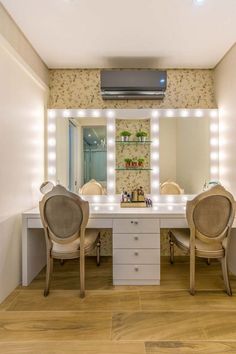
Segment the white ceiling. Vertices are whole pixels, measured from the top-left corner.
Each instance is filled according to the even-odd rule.
[[[196,6],[192,0],[34,0],[2,0],[2,3],[29,40],[46,64],[51,68],[155,68],[213,68],[236,41],[236,0],[206,0],[202,6]]]

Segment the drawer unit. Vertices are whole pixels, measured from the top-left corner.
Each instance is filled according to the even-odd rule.
[[[151,280],[160,279],[160,265],[158,264],[141,265],[137,264],[138,265],[114,265],[113,270],[113,278],[119,280]]]
[[[154,248],[160,248],[160,234],[113,234],[113,247],[114,249],[118,248],[122,248],[126,249],[131,248],[135,249],[138,248],[144,248],[142,249],[149,248],[147,249]]]
[[[113,232],[116,233],[150,233],[160,233],[159,221],[156,219],[115,219],[113,222]]]
[[[113,220],[113,285],[156,285],[160,284],[160,227],[158,219],[117,219]]]
[[[136,248],[138,249],[113,249],[113,263],[114,265],[125,264],[159,264],[160,258],[160,249],[140,249]]]

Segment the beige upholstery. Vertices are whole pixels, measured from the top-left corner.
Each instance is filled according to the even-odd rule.
[[[171,263],[173,263],[174,257],[174,244],[176,245],[186,252],[190,254],[190,292],[193,296],[195,292],[195,257],[212,258],[216,258],[221,260],[222,270],[225,285],[228,295],[232,295],[228,274],[227,258],[228,254],[228,247],[231,230],[235,214],[235,202],[232,195],[221,186],[217,185],[209,190],[200,194],[191,201],[187,202],[186,214],[189,227],[189,229],[172,229],[169,231],[170,241],[170,247]]]
[[[105,188],[98,182],[95,180],[93,179],[91,180],[82,186],[79,190],[79,194],[82,195],[102,195],[106,194]]]
[[[184,190],[180,188],[180,187],[177,183],[170,181],[165,181],[167,182],[163,182],[160,187],[160,194],[165,194],[172,195],[183,194],[184,192]]]
[[[49,292],[50,281],[54,258],[62,260],[67,259],[80,258],[80,293],[82,298],[84,295],[84,256],[95,247],[97,247],[97,264],[99,264],[100,254],[100,238],[99,231],[95,229],[90,229],[86,230],[86,226],[89,218],[89,206],[88,202],[83,200],[77,195],[66,190],[63,186],[58,185],[45,195],[40,203],[39,202],[41,219],[44,227],[47,251],[47,260],[46,285],[44,295],[47,296]]]

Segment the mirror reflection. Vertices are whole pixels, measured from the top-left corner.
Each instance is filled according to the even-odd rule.
[[[210,118],[205,117],[171,118],[159,118],[159,160],[160,194],[196,194],[202,191],[204,184],[209,182],[210,178]],[[56,165],[57,181],[76,193],[97,195],[106,194],[107,180],[107,122],[105,118],[57,118],[56,127]],[[151,182],[147,171],[117,171],[126,169],[125,161],[129,158],[134,157],[138,158],[142,157],[148,166],[149,152],[152,142],[142,145],[147,151],[138,151],[139,145],[135,144],[116,144],[116,187],[117,192],[129,188],[133,178],[139,185],[142,185],[148,194]],[[136,120],[122,119],[116,119],[116,140],[120,140],[120,132],[129,130],[135,138],[135,132],[142,130],[149,132],[149,119]],[[119,160],[119,150],[122,154]]]
[[[210,177],[210,128],[209,130],[210,119],[206,118],[192,118],[188,117],[188,119],[180,118],[161,118],[160,121],[159,133],[160,145],[160,194],[195,194],[202,191],[205,183],[209,181]]]
[[[93,119],[57,118],[56,127],[56,132],[57,178],[57,182],[66,186],[69,190],[77,193],[90,195],[101,194],[106,194],[107,174],[107,153],[106,130],[106,121],[103,119]]]

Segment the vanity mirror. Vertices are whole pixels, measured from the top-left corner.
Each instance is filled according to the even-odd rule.
[[[160,118],[159,122],[160,156],[160,175],[161,193],[166,194],[196,194],[202,191],[204,184],[209,182],[211,178],[210,173],[210,118],[208,117],[201,118],[195,117],[188,117],[188,119],[183,119],[179,117],[174,118]]]
[[[66,110],[48,110],[48,179],[55,182],[59,181],[73,191],[78,192],[80,187],[90,179],[96,179],[105,187],[107,194],[111,196],[123,191],[118,188],[123,188],[122,175],[129,179],[129,174],[133,174],[132,179],[142,186],[142,175],[146,178],[147,191],[152,195],[154,201],[160,200],[160,184],[169,180],[178,184],[185,194],[195,194],[202,190],[205,181],[218,180],[218,109],[212,109],[122,109],[106,110],[83,109],[78,110],[74,109]],[[131,129],[134,124],[136,130],[132,132],[131,140],[139,140],[139,143],[147,143],[146,148],[142,150],[130,141],[122,141],[121,132]],[[136,158],[137,171],[120,171],[127,168],[126,161],[130,156],[132,148],[136,153],[132,158]],[[141,130],[147,132],[146,141],[141,141],[135,134]],[[118,160],[117,150],[124,151],[123,161]],[[128,148],[121,145],[129,144]],[[119,184],[116,183],[119,174]],[[143,171],[146,167],[147,171]]]
[[[90,181],[93,180],[97,181],[102,187],[103,194],[106,194],[107,180],[107,144],[106,119],[81,118],[67,117],[63,118],[57,117],[55,121],[56,129],[56,178],[57,182],[65,186],[71,191],[78,193],[82,193],[81,187]]]

